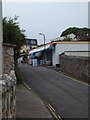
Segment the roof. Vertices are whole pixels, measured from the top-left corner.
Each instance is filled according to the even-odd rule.
[[[29,54],[36,52],[43,51],[44,49],[44,45],[39,47],[38,47],[34,49],[30,50]],[[46,44],[45,47],[45,49],[48,49],[50,46],[50,44]]]
[[[90,44],[90,42],[88,41],[58,41],[56,42],[51,42],[45,45],[45,49],[51,48],[50,47],[51,45],[58,44]],[[41,46],[34,49],[30,50],[29,54],[36,52],[43,51],[44,49],[44,45]]]
[[[53,42],[53,44],[90,44],[90,41],[59,41],[57,42]]]

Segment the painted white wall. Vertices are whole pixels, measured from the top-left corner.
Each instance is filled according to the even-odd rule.
[[[65,52],[65,55],[72,56],[81,56],[86,57],[90,57],[90,52]]]
[[[88,3],[88,26],[90,29],[90,0]]]
[[[0,76],[2,73],[2,2],[0,0]]]
[[[71,43],[73,44],[69,43],[59,43],[61,44],[56,44],[55,49],[55,50],[52,55],[53,61],[53,66],[56,66],[56,64],[59,64],[59,55],[63,53],[65,51],[88,51],[88,43],[83,44],[81,43],[82,44],[78,43]]]
[[[0,75],[3,75],[2,74],[2,2],[0,0]],[[0,120],[2,119],[2,77],[0,76]]]

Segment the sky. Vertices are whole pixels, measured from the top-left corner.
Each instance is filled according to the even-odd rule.
[[[43,33],[45,36],[46,43],[50,42],[51,40],[60,36],[63,31],[70,27],[79,27],[83,28],[84,27],[88,27],[88,1],[85,2],[85,1],[82,2],[78,0],[79,2],[76,1],[72,2],[71,1],[67,2],[59,2],[58,0],[54,0],[57,2],[49,2],[46,0],[46,2],[36,2],[38,1],[31,2],[27,0],[22,2],[20,0],[19,2],[17,1],[11,2],[7,0],[8,1],[3,2],[3,17],[10,17],[14,18],[15,15],[19,16],[18,21],[21,29],[22,29],[26,30],[25,34],[27,37],[28,38],[32,39],[36,39],[38,40],[38,44],[43,44],[44,39],[42,35],[39,35],[39,33]]]

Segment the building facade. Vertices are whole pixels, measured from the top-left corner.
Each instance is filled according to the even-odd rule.
[[[50,63],[50,65],[56,66],[61,63],[60,62],[59,56],[65,52],[66,51],[70,51],[68,52],[73,51],[75,55],[75,51],[79,53],[77,53],[78,55],[82,53],[80,52],[83,51],[82,57],[83,56],[88,56],[88,50],[89,52],[88,47],[90,43],[90,42],[82,41],[75,41],[77,42],[73,41],[69,41],[69,42],[64,41],[58,42],[60,41],[56,42],[55,41],[50,43],[49,42],[46,46],[45,44],[45,52],[44,49],[44,45],[40,47],[35,48],[37,49],[30,50],[29,55],[31,55],[33,59],[33,56],[37,56],[40,55],[40,60],[43,60],[44,59],[44,55],[45,53],[45,58],[47,63],[51,62]]]
[[[30,50],[29,55],[29,57],[28,57],[30,61],[30,65],[31,63],[32,58],[33,59],[37,59],[38,65],[43,65],[44,64],[48,65],[52,65],[52,52],[53,48],[51,47],[50,43],[46,44],[45,46],[43,45],[34,49]]]
[[[37,44],[37,39],[26,39],[26,45],[30,50],[37,47],[38,43]]]
[[[90,44],[90,42],[81,41],[83,42],[80,41],[74,42],[75,41],[71,42],[67,42],[63,41],[61,42],[54,42],[52,43],[56,45],[55,46],[54,50],[52,54],[52,61],[53,61],[52,65],[55,66],[57,65],[55,64],[59,64],[60,60],[59,62],[59,55],[64,53],[66,51],[77,51],[75,52],[80,51],[89,51],[88,48],[88,47]]]
[[[0,0],[0,120],[2,119],[2,40],[3,42],[2,35],[2,2]]]
[[[14,70],[14,51],[13,47],[14,47],[13,45],[5,44],[3,44],[3,37],[2,22],[2,3],[0,0],[0,120],[3,119],[7,119],[11,118],[11,119],[15,120],[16,114],[16,78]]]
[[[36,48],[38,44],[37,41],[37,39],[26,39],[26,44],[22,46],[20,52],[22,53],[30,51],[32,49]]]

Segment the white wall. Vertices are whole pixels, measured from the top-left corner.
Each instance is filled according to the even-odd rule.
[[[59,55],[63,53],[65,51],[88,51],[88,43],[82,43],[78,42],[80,43],[76,42],[78,43],[71,43],[73,44],[69,43],[62,43],[56,44],[55,49],[55,50],[52,55],[54,56],[52,56],[53,60],[53,66],[56,66],[54,65],[59,64]]]
[[[90,0],[88,3],[88,26],[90,29]]]
[[[0,74],[1,76],[2,74],[2,2],[0,0]],[[2,119],[2,79],[0,75],[0,78],[0,120]]]
[[[2,2],[0,0],[0,76],[2,73]]]

